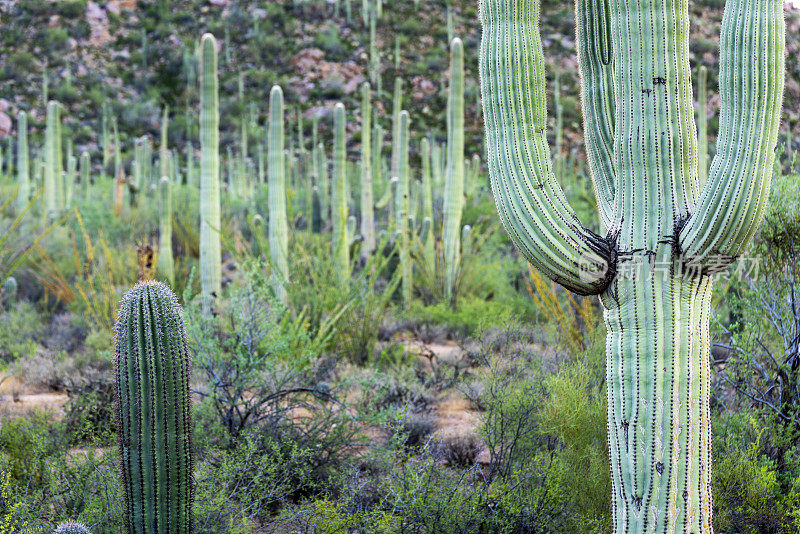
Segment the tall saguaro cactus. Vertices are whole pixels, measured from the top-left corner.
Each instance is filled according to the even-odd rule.
[[[125,520],[129,534],[190,534],[192,524],[192,474],[189,375],[189,354],[181,308],[171,290],[161,282],[145,281],[134,286],[122,299],[115,329],[115,356],[117,419],[119,429],[120,463],[126,506]]]
[[[30,193],[29,147],[28,144],[28,135],[27,114],[23,111],[18,112],[17,133],[17,163],[18,185],[17,207],[20,212],[25,208],[29,201]]]
[[[340,279],[343,284],[350,279],[349,240],[347,234],[348,209],[347,200],[347,180],[346,171],[347,167],[346,152],[346,125],[345,108],[342,103],[337,103],[334,109],[334,170],[332,184],[332,192],[331,215],[333,227],[333,257]]]
[[[284,285],[289,275],[288,260],[288,228],[286,210],[286,194],[284,148],[284,124],[283,93],[281,87],[275,86],[271,89],[268,138],[269,222],[269,236],[270,252],[273,275],[273,285],[276,295],[284,304],[289,299]]]
[[[201,110],[200,115],[201,137],[200,233],[200,263],[201,291],[204,313],[211,313],[213,299],[221,294],[221,244],[219,232],[221,223],[220,208],[219,164],[219,107],[216,40],[212,34],[206,34],[202,37],[201,48]]]
[[[362,87],[362,105],[361,110],[362,120],[361,176],[361,234],[364,240],[361,256],[366,257],[376,249],[375,225],[374,220],[373,178],[372,165],[372,148],[371,143],[372,139],[371,124],[372,119],[371,96],[371,90],[369,82],[363,82]]]
[[[461,254],[460,240],[464,190],[464,72],[463,44],[460,38],[454,38],[451,42],[450,84],[447,108],[447,130],[448,134],[447,157],[443,211],[443,242],[445,265],[445,298],[452,303],[458,274]]]
[[[613,495],[613,524],[615,533],[708,533],[712,531],[709,335],[709,320],[713,273],[740,255],[761,221],[768,198],[783,88],[785,31],[782,0],[728,0],[722,24],[720,73],[721,115],[718,148],[705,186],[698,183],[697,134],[694,119],[688,43],[689,20],[687,0],[577,0],[577,36],[587,148],[601,219],[608,236],[600,237],[582,226],[554,177],[545,131],[546,118],[544,58],[538,29],[540,0],[484,0],[481,5],[483,32],[480,63],[489,169],[499,214],[513,241],[535,268],[576,293],[601,296],[607,332],[608,437]]]
[[[410,114],[404,110],[399,113],[398,144],[398,170],[396,196],[396,227],[398,243],[400,268],[402,276],[402,285],[401,292],[404,306],[408,307],[411,303],[413,292],[413,274],[410,253],[409,221],[410,213],[409,153],[409,140]]]

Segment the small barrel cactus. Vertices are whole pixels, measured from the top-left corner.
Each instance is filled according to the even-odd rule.
[[[80,523],[69,521],[59,524],[53,532],[53,534],[91,534],[91,531],[84,525]]]
[[[116,324],[115,363],[121,474],[126,500],[126,520],[128,534],[187,534],[191,532],[192,474],[189,380],[189,355],[181,308],[171,290],[164,283],[145,281],[134,286],[122,299]]]

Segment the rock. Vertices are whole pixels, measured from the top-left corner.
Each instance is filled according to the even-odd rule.
[[[0,112],[7,112],[9,108],[9,102],[5,99],[0,98]]]
[[[12,122],[10,117],[4,112],[0,112],[0,139],[7,137],[10,133],[12,128]]]

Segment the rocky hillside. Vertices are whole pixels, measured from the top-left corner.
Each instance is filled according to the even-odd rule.
[[[230,0],[57,0],[0,1],[0,78],[0,111],[12,117],[19,108],[31,111],[31,127],[38,130],[44,121],[44,97],[61,101],[68,108],[66,123],[79,147],[97,149],[102,104],[107,101],[117,117],[125,151],[131,146],[130,139],[145,134],[156,136],[162,105],[169,105],[173,115],[170,142],[180,147],[195,136],[197,102],[195,49],[201,33],[213,32],[220,41],[223,143],[234,143],[241,120],[262,122],[270,86],[275,83],[283,85],[289,106],[309,116],[325,114],[335,101],[344,100],[351,110],[358,108],[356,88],[367,76],[370,33],[361,16],[361,2],[352,1],[352,13],[348,22],[343,0],[338,14],[332,2],[317,0],[272,0],[268,3]],[[481,123],[478,112],[477,55],[480,33],[475,0],[436,0],[420,0],[416,9],[412,0],[387,1],[377,28],[377,44],[381,57],[382,83],[378,113],[385,118],[390,110],[392,81],[397,74],[405,80],[405,107],[411,111],[414,130],[444,132],[444,87],[448,65],[448,8],[451,14],[453,31],[464,39],[468,56],[467,107],[468,151],[480,151]],[[561,73],[567,149],[582,149],[572,4],[546,0],[543,7],[543,37],[551,73]],[[708,65],[710,76],[710,114],[717,111],[716,81],[719,27],[724,0],[701,0],[692,2],[692,63]],[[800,144],[800,11],[787,7],[788,67],[784,130],[794,132],[795,143]],[[11,121],[0,119],[0,134],[9,129]],[[710,123],[712,135],[717,125],[713,116]]]

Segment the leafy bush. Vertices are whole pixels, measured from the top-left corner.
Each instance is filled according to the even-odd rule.
[[[765,453],[768,446],[768,437],[772,429],[761,424],[756,417],[743,412],[718,416],[713,419],[714,453],[714,468],[712,472],[712,484],[714,496],[714,528],[720,532],[740,532],[746,534],[755,534],[763,532],[778,532],[793,533],[800,532],[800,523],[797,511],[800,507],[800,481],[796,459],[794,472],[788,478],[777,469],[776,462]]]

